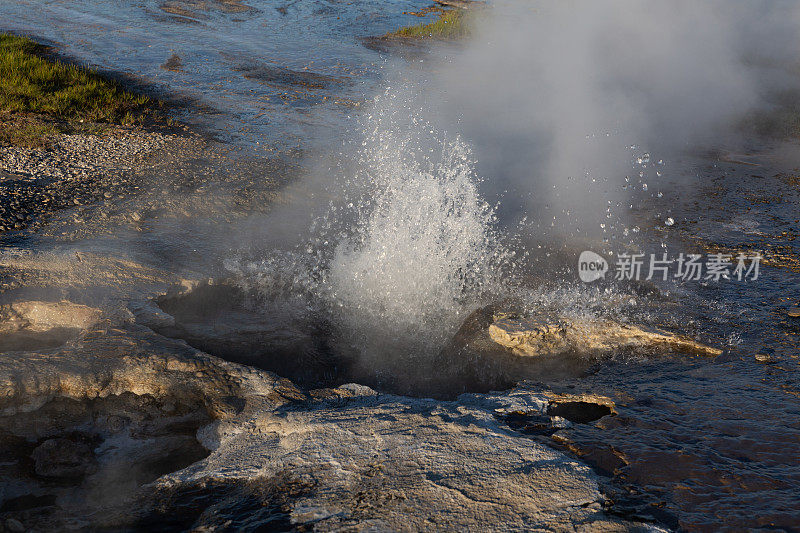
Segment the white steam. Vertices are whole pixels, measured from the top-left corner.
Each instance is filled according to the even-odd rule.
[[[487,178],[484,191],[490,201],[507,191],[503,209],[544,221],[554,220],[564,236],[590,236],[597,233],[607,205],[621,204],[615,215],[623,219],[630,195],[621,192],[625,176],[632,173],[631,162],[648,151],[656,160],[673,158],[677,151],[697,146],[716,147],[735,138],[735,122],[754,108],[764,108],[766,96],[791,84],[798,86],[796,72],[788,77],[785,67],[796,68],[800,4],[781,0],[726,1],[586,0],[497,0],[493,8],[477,13],[474,37],[461,52],[454,53],[419,84],[419,105],[441,121],[445,130],[460,133],[472,146],[481,163],[479,173]]]

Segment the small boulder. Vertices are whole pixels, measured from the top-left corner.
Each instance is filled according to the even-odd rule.
[[[597,356],[604,356],[620,351],[649,354],[675,351],[699,355],[719,355],[723,351],[699,343],[691,339],[663,331],[622,324],[604,319],[577,320],[563,317],[553,320],[514,317],[497,317],[488,329],[489,337],[496,343],[510,350],[518,356],[531,357],[576,353]]]
[[[95,456],[89,444],[80,440],[75,440],[67,438],[53,438],[45,441],[35,448],[31,455],[34,462],[34,469],[36,474],[43,477],[64,479],[81,478],[96,471],[97,466]]]

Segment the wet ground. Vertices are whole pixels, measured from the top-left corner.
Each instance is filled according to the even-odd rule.
[[[789,309],[800,305],[800,180],[800,145],[764,142],[743,153],[718,152],[686,155],[668,163],[658,199],[654,189],[633,213],[647,251],[714,253],[762,252],[765,257],[758,281],[656,283],[658,298],[630,291],[631,303],[619,313],[695,336],[726,351],[717,358],[681,357],[622,359],[595,365],[578,378],[530,380],[520,387],[602,394],[616,400],[615,415],[532,436],[579,455],[604,476],[613,511],[628,517],[642,517],[676,529],[703,531],[756,528],[796,531],[800,512],[800,368],[800,319],[788,316]],[[377,85],[384,56],[361,40],[420,20],[403,12],[428,7],[428,2],[158,1],[133,2],[9,0],[0,7],[3,29],[33,35],[80,62],[133,76],[167,94],[193,102],[180,118],[237,147],[254,148],[264,156],[333,145]],[[239,235],[271,231],[248,223],[248,216],[267,208],[287,170],[282,166],[259,172],[260,161],[248,160],[237,173],[207,154],[185,163],[179,174],[162,167],[140,183],[148,191],[123,202],[69,208],[43,228],[6,236],[1,265],[3,302],[35,296],[80,300],[90,293],[113,306],[133,294],[151,296],[181,277],[212,277],[222,273],[220,258],[252,241]],[[224,177],[236,174],[235,187]]]
[[[616,398],[618,414],[594,425],[580,424],[554,438],[584,457],[610,479],[617,511],[655,518],[673,528],[695,531],[758,529],[796,530],[800,498],[796,489],[800,480],[800,426],[796,420],[800,409],[800,322],[787,314],[800,300],[800,274],[797,267],[800,245],[793,237],[799,229],[800,190],[791,177],[798,172],[800,145],[778,143],[778,148],[761,145],[746,154],[714,154],[700,158],[690,155],[670,163],[659,186],[667,200],[644,201],[636,217],[654,252],[675,257],[679,253],[764,253],[764,264],[757,280],[694,281],[658,283],[664,297],[661,302],[633,303],[629,312],[654,317],[657,323],[689,332],[726,350],[717,358],[672,358],[603,364],[585,378],[557,383],[554,389],[565,392],[588,391]],[[676,223],[669,227],[662,222],[670,215]]]

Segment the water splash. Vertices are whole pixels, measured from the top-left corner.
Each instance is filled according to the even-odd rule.
[[[449,139],[417,116],[397,93],[389,89],[375,101],[374,113],[365,118],[363,139],[359,151],[357,170],[330,185],[328,193],[335,198],[326,214],[316,222],[311,240],[299,252],[256,262],[230,261],[226,264],[248,290],[256,289],[267,299],[282,295],[282,299],[295,299],[298,293],[304,294],[306,308],[325,315],[337,333],[340,350],[356,350],[363,365],[374,369],[389,368],[402,361],[429,362],[452,336],[466,314],[502,294],[514,256],[497,227],[494,209],[480,195],[472,155],[467,144],[457,137]]]
[[[474,310],[492,293],[502,289],[501,272],[514,254],[503,248],[493,209],[480,196],[469,147],[459,138],[449,140],[424,127],[424,141],[401,127],[388,130],[375,128],[365,144],[364,170],[359,179],[367,180],[370,198],[352,205],[355,222],[352,232],[341,239],[335,248],[326,279],[327,296],[337,311],[337,319],[352,337],[349,341],[377,355],[401,349],[407,353],[423,354],[437,351],[457,328],[465,313]],[[410,124],[419,128],[422,124],[411,115]],[[384,124],[385,114],[370,119]],[[375,336],[378,331],[388,335]]]

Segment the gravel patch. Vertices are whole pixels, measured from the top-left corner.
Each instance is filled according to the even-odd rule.
[[[55,211],[69,207],[88,205],[104,200],[119,199],[135,193],[139,187],[137,175],[142,170],[156,165],[166,157],[194,157],[202,151],[204,142],[199,136],[173,134],[141,130],[120,128],[102,135],[68,134],[60,135],[46,147],[38,148],[7,146],[0,147],[0,232],[18,231],[39,225]]]

